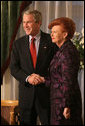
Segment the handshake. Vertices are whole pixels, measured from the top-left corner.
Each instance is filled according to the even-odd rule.
[[[41,83],[44,83],[45,81],[44,77],[41,76],[37,74],[34,73],[32,74],[27,78],[27,82],[28,82],[33,85],[37,85]]]

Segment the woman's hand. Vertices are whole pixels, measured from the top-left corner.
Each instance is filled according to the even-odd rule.
[[[66,119],[69,119],[70,117],[70,109],[68,108],[64,108],[64,110],[63,114]]]

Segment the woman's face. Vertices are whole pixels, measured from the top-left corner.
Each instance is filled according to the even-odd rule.
[[[60,25],[56,25],[52,27],[51,34],[52,42],[57,44],[57,45],[63,42],[65,39],[67,35],[67,32],[64,31],[62,26]]]

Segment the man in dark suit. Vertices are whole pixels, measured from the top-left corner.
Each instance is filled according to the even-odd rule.
[[[19,99],[20,113],[20,117],[21,125],[35,125],[36,123],[36,118],[38,114],[42,125],[48,125],[49,123],[49,104],[50,106],[49,97],[49,88],[45,86],[44,82],[42,85],[42,79],[40,76],[46,77],[45,76],[47,75],[47,71],[51,60],[54,54],[55,50],[56,49],[54,44],[52,44],[51,39],[49,34],[45,33],[40,30],[40,27],[42,23],[42,17],[40,12],[36,10],[32,11],[25,11],[23,14],[23,27],[26,33],[26,35],[13,42],[13,47],[11,55],[11,60],[10,64],[11,74],[20,82],[19,87]],[[32,54],[31,53],[31,49],[32,37],[34,37],[35,41],[35,46],[36,52],[35,52]],[[35,58],[35,64],[33,61],[32,55],[36,55]]]

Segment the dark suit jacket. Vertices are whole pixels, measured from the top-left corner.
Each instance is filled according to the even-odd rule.
[[[11,74],[20,82],[19,87],[19,94],[20,106],[25,108],[29,106],[30,109],[33,103],[33,100],[36,93],[36,96],[43,107],[48,107],[48,103],[49,103],[48,99],[49,95],[49,89],[44,85],[46,84],[41,84],[37,86],[33,86],[28,83],[25,82],[27,76],[33,73],[36,73],[42,76],[46,76],[47,74],[47,70],[51,60],[54,54],[56,48],[54,44],[51,41],[50,35],[46,33],[41,32],[41,37],[40,39],[39,52],[38,54],[36,67],[34,70],[29,47],[29,41],[28,36],[21,37],[21,38],[15,41],[14,42],[11,56],[11,60],[10,64]]]

